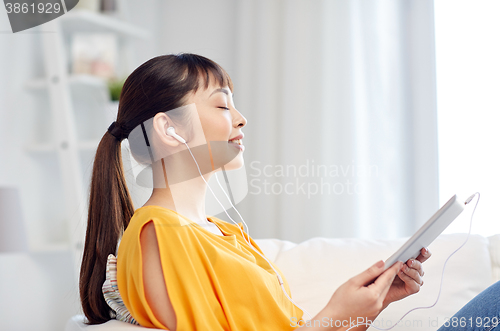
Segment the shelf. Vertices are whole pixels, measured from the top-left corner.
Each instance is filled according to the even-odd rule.
[[[25,151],[31,153],[49,153],[56,152],[57,145],[54,143],[31,143],[33,144],[28,144],[24,146]],[[83,151],[92,151],[97,149],[100,140],[89,140],[79,141],[77,146],[78,150]]]
[[[150,39],[150,34],[147,30],[140,28],[128,23],[124,22],[119,19],[102,14],[86,10],[73,10],[58,18],[62,24],[62,28],[65,33],[86,32],[97,32],[101,33],[106,32],[113,32],[124,38],[130,38],[130,37],[142,39]]]
[[[78,74],[80,75],[69,75],[68,78],[69,85],[73,88],[74,87],[86,87],[102,89],[104,88],[107,89],[107,82],[103,79],[99,77],[88,75]],[[36,78],[28,80],[25,84],[24,87],[29,90],[43,90],[48,88],[49,84],[49,80],[46,76],[41,78]]]

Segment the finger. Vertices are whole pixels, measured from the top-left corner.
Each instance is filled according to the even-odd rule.
[[[403,281],[404,282],[406,287],[410,289],[411,293],[416,293],[421,289],[419,288],[423,285],[423,281],[420,283],[416,281],[412,278],[403,272],[401,271],[399,274],[399,276]]]
[[[421,276],[417,270],[409,267],[405,264],[401,269],[400,273],[403,273],[410,277],[412,279],[419,284],[423,283],[422,282],[422,280]]]
[[[406,265],[410,268],[414,269],[418,272],[420,276],[423,276],[424,274],[422,263],[420,261],[412,259],[411,259],[407,261]],[[404,269],[404,266],[403,267]]]
[[[371,282],[372,281],[382,273],[384,268],[385,264],[382,260],[380,260],[369,268],[363,272],[351,278],[351,282],[352,281],[359,286],[363,286]]]
[[[385,298],[386,295],[395,277],[398,273],[403,263],[398,261],[398,262],[394,264],[391,268],[387,269],[383,274],[378,277],[372,286],[377,290],[381,297]]]
[[[381,289],[380,296],[384,300],[396,276],[399,272],[400,271],[403,264],[403,262],[398,262],[385,272],[382,276],[387,275],[385,280],[381,280],[381,283],[383,283],[383,288]],[[388,273],[389,270],[391,270],[391,273]]]
[[[420,252],[420,254],[416,259],[421,262],[424,262],[431,257],[432,253],[427,249],[429,248],[422,248]]]

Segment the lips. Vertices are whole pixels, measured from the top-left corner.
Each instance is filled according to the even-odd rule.
[[[240,134],[240,135],[233,137],[230,139],[229,140],[229,141],[236,140],[242,140],[244,136],[242,135],[244,134]]]
[[[239,135],[234,137],[227,141],[230,143],[233,143],[238,145],[241,146],[242,146],[243,133]]]

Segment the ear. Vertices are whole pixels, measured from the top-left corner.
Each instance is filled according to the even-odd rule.
[[[172,120],[163,112],[159,112],[154,116],[153,121],[153,128],[155,132],[157,137],[159,137],[160,141],[165,144],[169,146],[176,147],[181,143],[177,139],[167,134],[167,128],[173,124]]]

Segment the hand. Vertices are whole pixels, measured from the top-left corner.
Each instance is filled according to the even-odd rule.
[[[359,317],[366,318],[375,318],[382,310],[384,300],[395,278],[403,264],[401,261],[396,263],[384,272],[384,262],[380,261],[365,271],[350,279],[336,290],[331,299],[326,307],[334,321],[337,320],[343,321],[351,319],[355,320]]]
[[[424,273],[422,263],[429,259],[432,254],[428,249],[422,248],[419,255],[416,259],[411,259],[406,262],[401,269],[397,276],[394,280],[385,298],[383,308],[387,307],[392,302],[400,300],[408,296],[419,292],[420,288],[424,283],[423,279]]]

